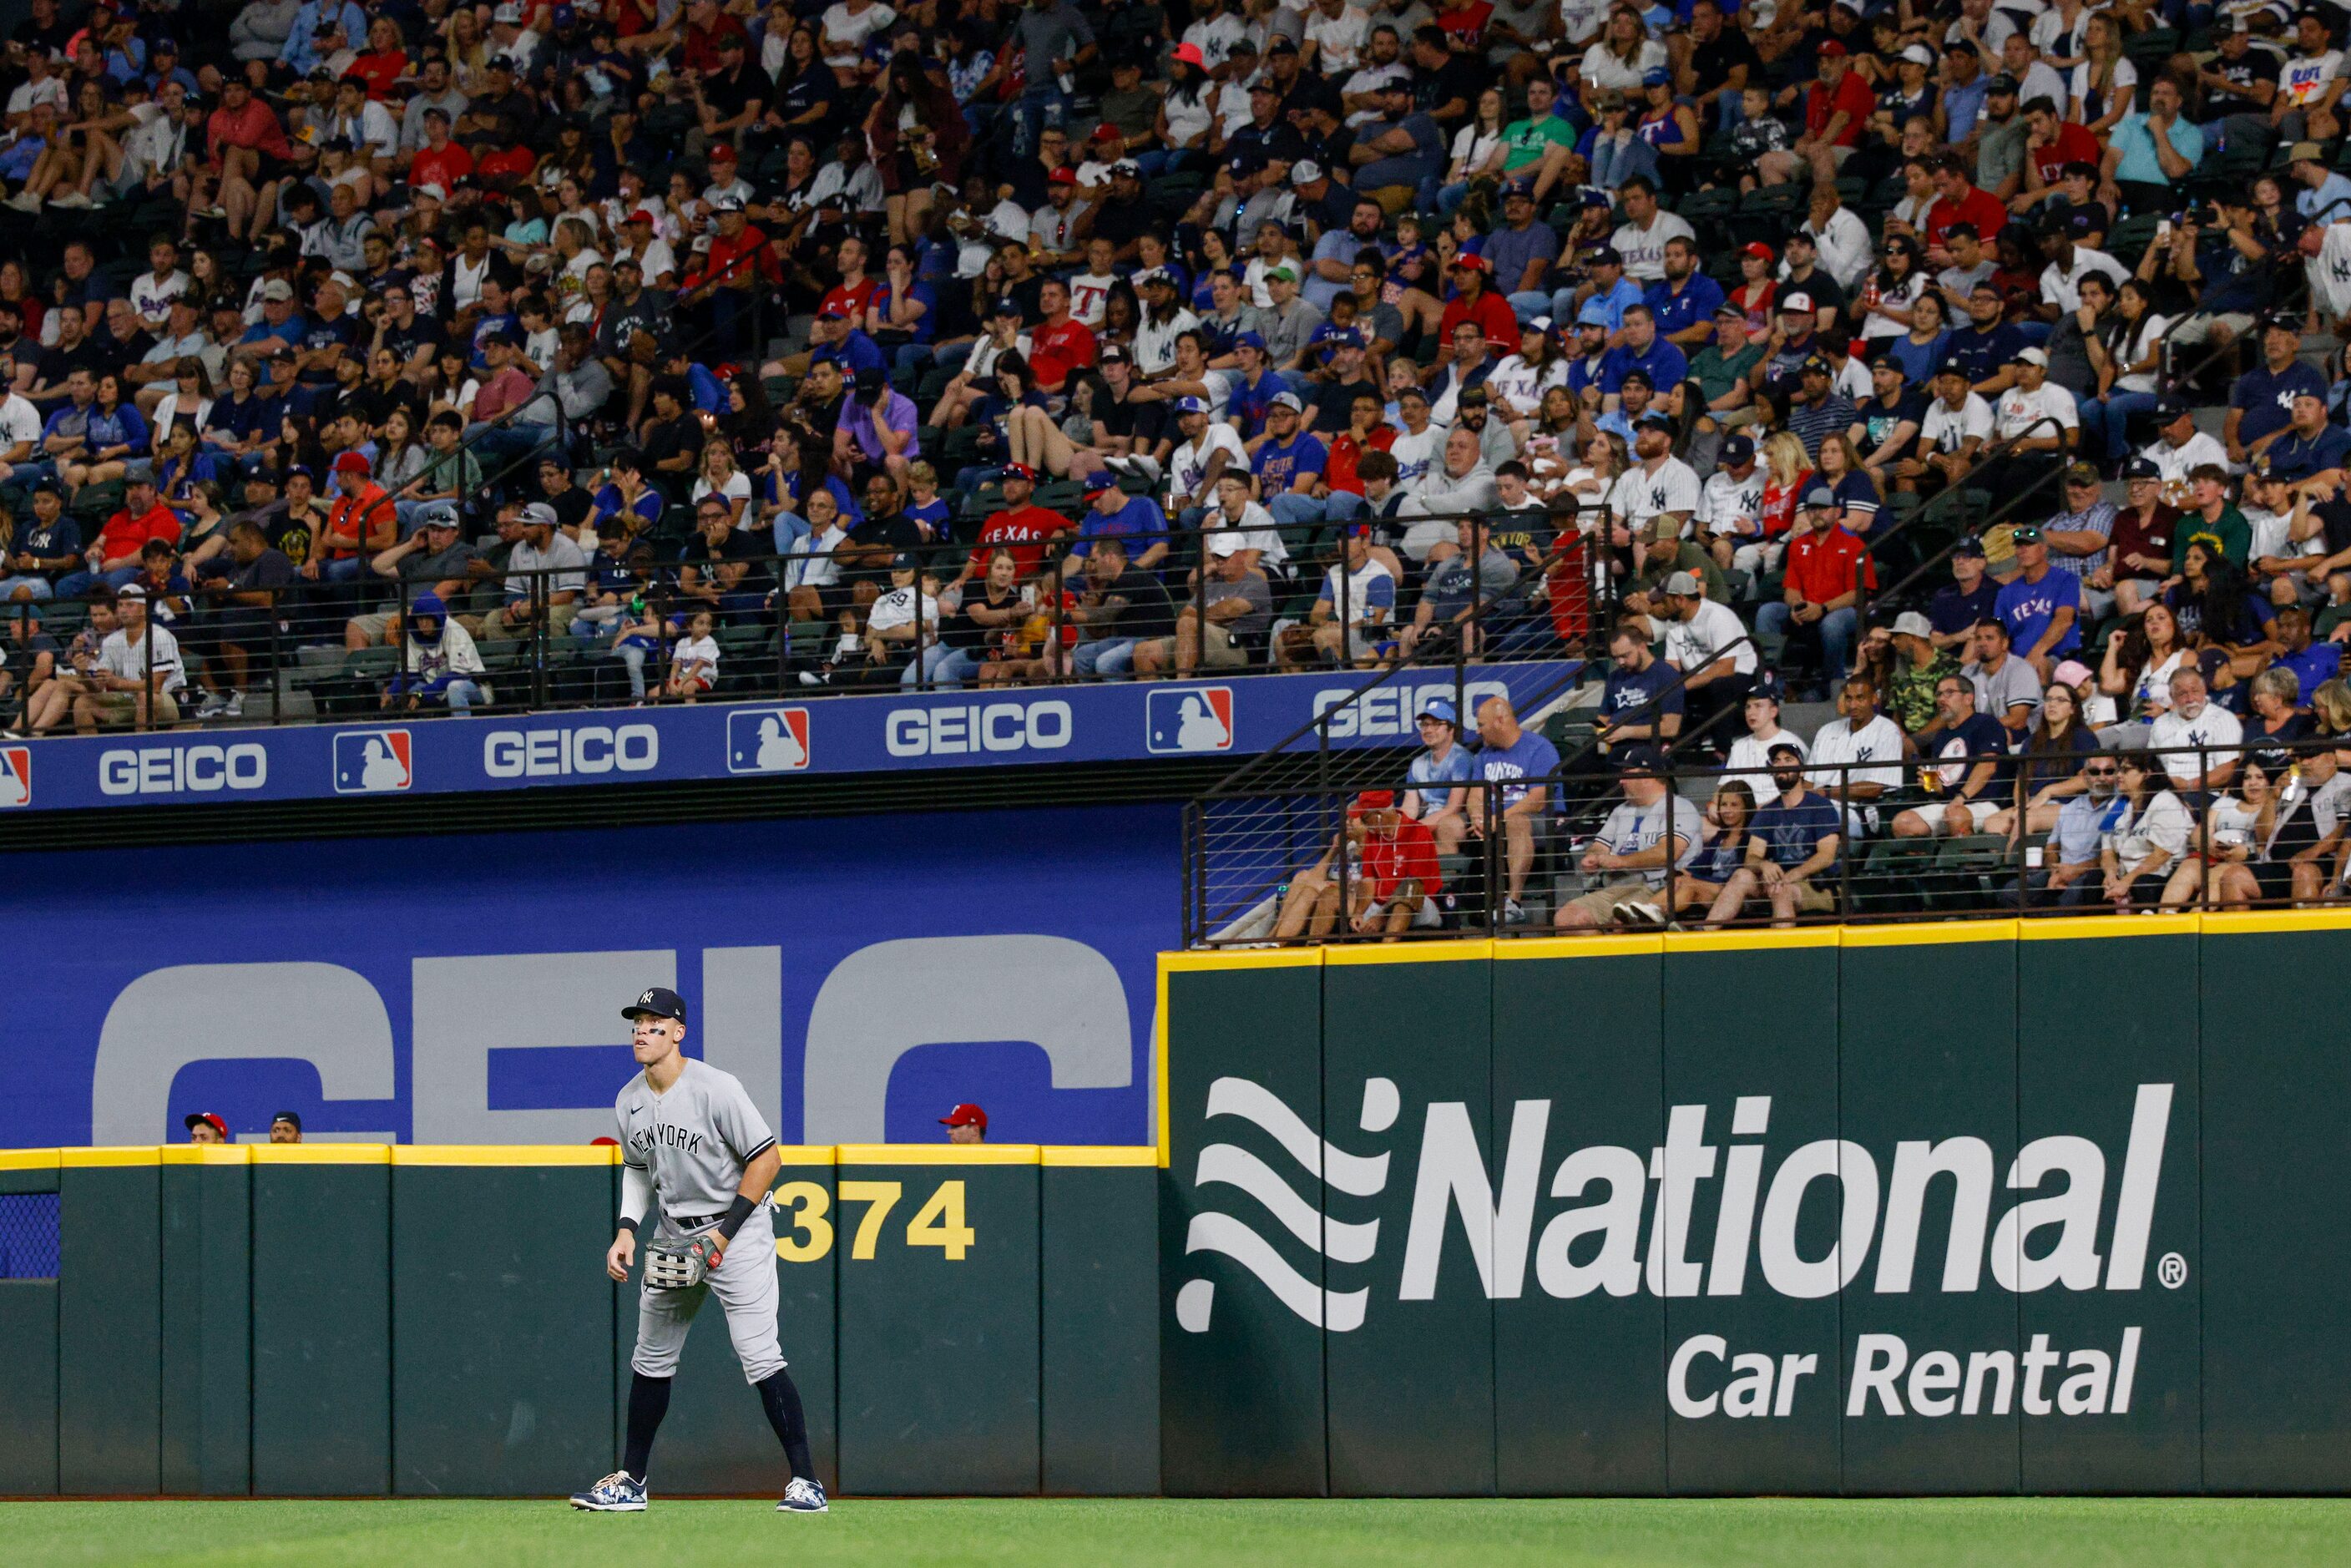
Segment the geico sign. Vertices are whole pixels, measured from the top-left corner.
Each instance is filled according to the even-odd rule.
[[[555,777],[642,772],[653,769],[659,763],[659,734],[652,724],[637,723],[619,726],[588,725],[546,727],[529,730],[492,730],[484,737],[484,769],[489,777],[498,779]]]
[[[1059,749],[1069,746],[1072,734],[1072,711],[1067,701],[1051,699],[1026,702],[1008,701],[964,706],[943,706],[892,710],[885,723],[885,740],[889,755],[906,758]]]
[[[152,795],[259,789],[267,781],[267,754],[262,744],[248,742],[225,746],[205,743],[184,746],[110,749],[99,755],[99,776],[100,790],[108,796]]]
[[[1396,1293],[1402,1301],[1434,1299],[1447,1225],[1458,1213],[1485,1295],[1517,1300],[1529,1281],[1548,1296],[1740,1296],[1754,1283],[1786,1298],[1826,1299],[1855,1284],[1875,1260],[1867,1288],[1877,1292],[2006,1291],[2138,1291],[2143,1284],[2174,1085],[2143,1082],[2136,1090],[2130,1130],[2117,1162],[2095,1139],[2064,1134],[2027,1141],[2002,1169],[1989,1141],[1968,1135],[1897,1141],[1888,1157],[1849,1139],[1810,1140],[1769,1158],[1770,1096],[1740,1097],[1731,1110],[1728,1140],[1708,1140],[1708,1105],[1673,1105],[1659,1146],[1577,1146],[1552,1164],[1545,1151],[1552,1101],[1518,1100],[1512,1112],[1499,1185],[1492,1179],[1465,1102],[1426,1103]],[[1327,1260],[1324,1280],[1344,1281],[1347,1265],[1371,1262],[1381,1241],[1379,1222],[1323,1214],[1249,1148],[1217,1141],[1201,1149],[1193,1183],[1205,1198],[1217,1186],[1239,1186]],[[1228,1077],[1212,1083],[1207,1116],[1252,1122],[1282,1150],[1316,1156],[1322,1188],[1338,1195],[1374,1197],[1387,1186],[1389,1154],[1356,1155],[1318,1137],[1291,1109],[1255,1082]],[[1196,1214],[1186,1249],[1227,1254],[1301,1316],[1342,1333],[1362,1325],[1370,1292],[1317,1286],[1237,1215]],[[1800,1246],[1798,1215],[1816,1187],[1834,1201],[1840,1223],[1834,1239]],[[1365,1081],[1362,1131],[1382,1133],[1398,1121],[1400,1094],[1390,1079]],[[1178,1322],[1195,1333],[1207,1327],[1214,1286],[1196,1279],[1178,1291]],[[1949,1223],[1940,1257],[1919,1255],[1930,1200]],[[1702,1192],[1712,1196],[1712,1235],[1693,1234]],[[1995,1217],[1998,1189],[2019,1196]],[[2120,1181],[2109,1203],[2109,1172],[2118,1165]]]
[[[1321,689],[1314,694],[1312,710],[1317,719],[1334,709],[1328,728],[1332,739],[1364,737],[1398,737],[1416,735],[1416,716],[1423,703],[1437,697],[1451,702],[1456,693],[1452,681],[1445,680],[1384,686],[1368,691],[1344,687]],[[1462,689],[1464,727],[1474,730],[1477,706],[1489,696],[1510,696],[1509,688],[1502,681],[1489,679],[1466,682]]]

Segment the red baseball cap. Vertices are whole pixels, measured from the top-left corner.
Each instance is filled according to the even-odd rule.
[[[1360,793],[1356,799],[1355,809],[1361,810],[1384,810],[1394,806],[1395,799],[1394,790],[1367,790]]]
[[[1489,263],[1479,255],[1473,253],[1463,253],[1456,256],[1450,266],[1455,269],[1467,269],[1483,272],[1489,270]]]
[[[1123,133],[1115,124],[1105,121],[1098,124],[1091,135],[1091,140],[1099,141],[1123,139]]]
[[[365,455],[355,451],[347,451],[337,457],[332,466],[335,472],[371,473],[371,465]]]
[[[210,1124],[225,1142],[230,1135],[223,1118],[216,1113],[192,1113],[183,1117],[183,1126],[191,1132],[199,1124]]]
[[[984,1110],[977,1104],[966,1103],[955,1105],[947,1116],[938,1119],[941,1125],[950,1127],[976,1125],[985,1134],[988,1125],[988,1118]]]
[[[1754,257],[1768,263],[1776,259],[1775,253],[1770,246],[1761,242],[1752,242],[1742,248],[1742,255]]]
[[[1831,39],[1821,44],[1816,52],[1817,57],[1844,57],[1848,52],[1845,46],[1838,40]]]
[[[1033,483],[1038,478],[1034,470],[1024,465],[1016,463],[1005,465],[1000,477],[1007,478],[1018,477]]]
[[[1203,52],[1196,43],[1183,43],[1176,47],[1173,54],[1172,58],[1203,69],[1207,69],[1207,62]]]
[[[724,142],[711,144],[706,152],[706,159],[713,162],[721,161],[732,162],[736,161],[737,153],[730,144]]]
[[[624,220],[624,224],[644,223],[650,225],[654,224],[656,220],[650,211],[642,207],[635,210]]]
[[[1059,184],[1074,185],[1078,183],[1075,171],[1066,168],[1057,168],[1049,174],[1049,184]]]

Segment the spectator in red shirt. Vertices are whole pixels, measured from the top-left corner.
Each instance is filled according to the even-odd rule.
[[[445,110],[431,105],[423,110],[426,142],[413,157],[408,177],[412,188],[432,183],[444,192],[455,190],[458,178],[473,173],[475,164],[471,152],[450,138],[451,120]]]
[[[152,479],[141,477],[128,482],[124,507],[107,519],[89,553],[93,573],[118,590],[141,574],[142,551],[152,539],[177,548],[183,528],[176,515],[161,503]]]
[[[843,319],[855,322],[862,322],[881,280],[865,273],[868,253],[862,240],[852,235],[841,238],[834,257],[841,280],[824,294],[819,305],[819,315],[837,311]]]
[[[725,37],[747,40],[748,33],[737,18],[726,13],[716,0],[687,0],[672,29],[672,37],[683,37],[683,66],[708,77],[723,68],[718,42]]]
[[[679,303],[689,306],[706,306],[712,316],[712,352],[718,357],[744,356],[750,347],[747,339],[756,292],[761,282],[781,282],[780,264],[768,247],[765,233],[748,224],[743,201],[726,195],[716,204],[716,227],[701,266],[689,271]]]
[[[1518,342],[1520,331],[1515,313],[1505,298],[1492,288],[1489,267],[1479,255],[1466,253],[1457,256],[1450,268],[1457,293],[1445,307],[1440,319],[1439,342],[1453,344],[1455,328],[1464,320],[1475,321],[1483,330],[1488,344]]]
[[[1928,249],[1928,264],[1938,271],[1953,264],[1943,236],[1951,225],[1963,221],[1971,224],[1987,248],[2008,220],[2006,205],[1971,183],[1965,162],[1948,154],[1937,166],[1932,176],[1938,197],[1926,214],[1922,234]]]
[[[966,565],[955,581],[961,583],[985,571],[988,556],[1000,549],[1014,558],[1021,580],[1034,575],[1045,559],[1049,539],[1071,529],[1069,520],[1059,513],[1031,504],[1036,476],[1031,470],[1019,464],[1006,467],[1000,478],[1004,507],[989,517]]]
[[[1824,673],[1833,681],[1850,670],[1858,619],[1857,606],[1863,587],[1876,587],[1874,566],[1862,541],[1837,523],[1839,503],[1829,485],[1814,482],[1804,494],[1784,559],[1783,601],[1763,605],[1757,615],[1757,631],[1763,636],[1791,637],[1805,628],[1817,628],[1823,650]]]
[[[2065,164],[2076,162],[2098,165],[2104,151],[2096,138],[2081,123],[2064,120],[2056,106],[2044,96],[2023,104],[2022,111],[2029,127],[2022,189],[2010,204],[2014,212],[2025,212],[2047,199],[2060,183]]]
[[[217,178],[216,200],[224,212],[228,235],[232,242],[244,243],[256,217],[272,214],[275,184],[290,155],[285,132],[274,110],[254,96],[243,78],[230,78],[223,83],[220,105],[206,120],[206,162],[197,186]],[[206,204],[202,189],[191,193],[191,209],[201,210]]]
[[[1443,923],[1435,899],[1444,884],[1433,833],[1424,822],[1404,816],[1391,789],[1363,791],[1349,809],[1345,830],[1321,860],[1291,879],[1271,934],[1275,941],[1329,937],[1338,923],[1343,877],[1349,929],[1355,933],[1396,938],[1408,929],[1436,929]],[[1343,874],[1337,860],[1343,852],[1351,863]]]
[[[1032,331],[1029,361],[1041,387],[1049,392],[1061,392],[1071,371],[1093,366],[1097,351],[1092,330],[1071,316],[1071,298],[1066,284],[1048,277],[1040,291],[1040,307],[1044,321]]]
[[[1833,37],[1820,45],[1817,54],[1820,75],[1804,94],[1804,132],[1792,150],[1812,162],[1815,182],[1834,184],[1839,166],[1854,152],[1876,102],[1874,91],[1852,68],[1846,47]],[[1792,99],[1792,88],[1782,101]]]

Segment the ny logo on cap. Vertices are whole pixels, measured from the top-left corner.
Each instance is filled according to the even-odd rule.
[[[654,1005],[654,992],[649,989],[641,995],[638,1005],[643,1008],[649,1008]]]

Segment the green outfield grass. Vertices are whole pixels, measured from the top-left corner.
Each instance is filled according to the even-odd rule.
[[[2351,1501],[2323,1500],[1817,1500],[1228,1501],[1138,1500],[846,1500],[826,1518],[786,1517],[756,1501],[658,1502],[648,1516],[582,1516],[552,1502],[425,1500],[364,1501],[52,1502],[0,1504],[0,1559],[13,1564],[239,1563],[413,1564],[465,1561],[476,1568],[528,1563],[569,1568],[695,1561],[791,1564],[1113,1563],[1186,1568],[1245,1562],[1291,1568],[1584,1563],[1831,1568],[1844,1564],[2113,1564],[2119,1568],[2219,1564],[2351,1563]]]

